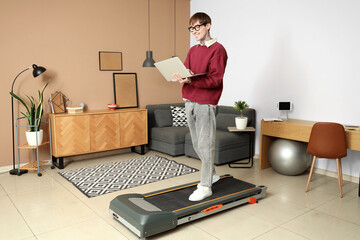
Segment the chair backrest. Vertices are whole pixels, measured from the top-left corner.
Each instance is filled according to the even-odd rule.
[[[332,158],[332,159],[345,157],[347,154],[346,139],[344,127],[340,124],[336,123],[324,122],[319,122],[313,125],[311,132],[310,137],[307,149],[307,152],[320,158]]]

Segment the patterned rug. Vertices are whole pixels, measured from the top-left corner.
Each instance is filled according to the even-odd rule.
[[[86,168],[84,168],[59,172],[60,175],[70,182],[83,193],[90,198],[117,191],[124,189],[135,187],[141,185],[192,173],[197,172],[198,170],[172,160],[157,156],[149,156],[142,158],[119,162],[113,162]]]

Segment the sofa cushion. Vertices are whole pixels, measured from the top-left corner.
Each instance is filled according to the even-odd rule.
[[[227,113],[218,113],[216,116],[216,126],[217,130],[228,131],[228,127],[232,127],[235,126],[235,119],[236,117],[240,117],[240,115],[238,115]]]
[[[245,133],[234,133],[226,131],[217,130],[216,132],[215,151],[224,151],[235,148],[238,148],[242,146],[249,146],[249,134]],[[185,143],[188,144],[192,145],[191,137],[190,133],[185,135]]]
[[[187,118],[185,110],[185,107],[173,106],[171,106],[172,120],[173,120],[172,125],[174,127],[187,127]]]
[[[218,151],[222,151],[231,149],[235,147],[245,146],[249,146],[249,134],[245,133],[234,133],[226,131],[216,131],[216,138],[215,149],[218,149]]]
[[[151,129],[151,133],[152,139],[153,139],[164,142],[174,144],[184,143],[185,141],[185,136],[189,131],[190,130],[186,127],[161,127],[163,128],[157,127],[155,127]]]
[[[159,127],[171,127],[173,122],[172,115],[170,109],[169,110],[161,109],[156,109],[154,112],[155,122],[156,120],[156,125]]]

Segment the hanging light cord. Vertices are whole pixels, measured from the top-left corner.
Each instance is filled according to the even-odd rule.
[[[174,56],[176,56],[176,0],[174,0]]]
[[[150,52],[150,0],[148,0],[148,32],[149,44],[148,48]]]

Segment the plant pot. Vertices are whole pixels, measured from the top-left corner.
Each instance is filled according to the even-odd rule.
[[[247,117],[237,117],[235,118],[236,128],[239,129],[245,129],[247,127],[247,123],[248,121]]]
[[[43,139],[43,131],[41,128],[40,131],[32,132],[29,130],[26,131],[26,139],[28,143],[29,146],[33,146],[40,145],[42,143]],[[36,143],[36,139],[37,137],[37,141]]]

